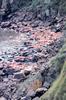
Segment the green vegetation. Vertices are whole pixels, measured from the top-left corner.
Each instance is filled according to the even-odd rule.
[[[56,58],[51,61],[51,65],[52,63],[53,67],[56,67],[60,73],[60,74],[57,78],[57,80],[53,83],[51,88],[39,99],[42,100],[66,100],[66,60],[65,62],[66,56],[66,42],[65,44],[62,48],[59,53],[56,57]]]
[[[53,85],[49,90],[41,99],[42,100],[66,100],[66,62],[65,62],[62,70],[60,75],[57,80],[53,83]]]

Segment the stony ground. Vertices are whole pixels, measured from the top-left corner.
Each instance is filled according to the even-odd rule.
[[[50,59],[51,58],[57,54],[63,43],[63,40],[60,38],[63,36],[62,32],[57,32],[57,33],[52,31],[49,27],[43,26],[46,25],[41,22],[37,21],[35,24],[35,22],[29,23],[32,21],[23,21],[22,23],[19,17],[16,17],[16,19],[14,18],[13,17],[9,23],[9,21],[1,23],[0,34],[0,100],[39,100],[39,98],[43,93],[47,91],[51,84],[54,79],[54,76],[52,79],[50,75],[47,76],[47,79],[45,79],[45,76],[48,72],[48,63]],[[49,72],[52,74],[55,72],[53,71]]]

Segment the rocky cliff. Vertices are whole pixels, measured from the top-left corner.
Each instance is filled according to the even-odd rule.
[[[65,90],[66,84],[65,86],[66,75],[65,77],[66,69],[66,62],[65,64],[66,56],[66,43],[65,41],[65,46],[62,47],[62,46],[64,43],[64,37],[62,32],[64,24],[64,23],[66,20],[64,17],[56,17],[56,16],[61,14],[60,9],[60,4],[62,0],[16,0],[0,0],[0,22],[1,20],[0,27],[0,100],[62,100],[60,99],[65,100],[66,98],[66,93],[65,95],[66,88]],[[56,84],[54,83],[53,85],[53,82],[58,78],[58,83],[56,80]],[[62,4],[65,4],[65,2],[62,2]],[[60,51],[61,46],[62,48]],[[63,87],[63,91],[62,89]]]
[[[0,0],[0,19],[2,19],[2,16],[5,15],[5,17],[11,13],[21,8],[25,8],[25,6],[28,7],[29,10],[32,10],[32,12],[36,12],[36,13],[40,11],[42,14],[41,15],[42,17],[46,15],[45,14],[54,16],[61,15],[65,14],[66,12],[66,8],[65,4],[66,6],[66,1],[64,0],[52,0],[54,1],[50,0]]]

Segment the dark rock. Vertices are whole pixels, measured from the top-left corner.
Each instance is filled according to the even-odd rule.
[[[3,70],[3,66],[0,66],[0,70]]]
[[[27,23],[26,22],[22,22],[22,25],[27,26]]]
[[[29,63],[27,62],[31,62],[31,59],[23,58],[25,59],[21,62]]]
[[[1,57],[0,60],[1,61],[2,61]]]
[[[37,52],[41,52],[42,51],[39,47],[37,50]]]
[[[26,46],[30,46],[32,44],[29,42],[24,42],[25,47]]]
[[[4,94],[4,93],[2,89],[0,89],[0,96],[1,98]]]
[[[20,62],[21,63],[26,62],[24,63],[31,62],[31,60],[27,58],[23,58],[25,59],[15,59],[15,60],[18,64]]]
[[[32,62],[38,62],[39,58],[39,57],[35,55],[32,59]]]
[[[31,71],[29,70],[25,70],[24,72],[25,76],[28,76],[29,75]]]
[[[24,59],[15,59],[15,60],[17,63],[20,62],[24,62]]]
[[[64,54],[66,54],[66,51],[63,51]]]
[[[14,31],[17,27],[17,25],[15,24],[11,24],[11,29],[14,29]]]
[[[58,20],[56,17],[54,17],[49,25],[50,26],[56,24],[57,24]]]
[[[19,72],[14,74],[14,78],[21,80],[25,80],[26,78],[24,74]]]
[[[1,25],[2,28],[10,27],[11,25],[12,24],[8,21],[6,22],[2,22]]]
[[[55,52],[58,53],[59,49],[57,48],[55,48]]]
[[[30,54],[28,52],[24,52],[23,55],[24,56],[28,56]]]
[[[49,70],[49,68],[45,68],[41,70],[41,74],[43,78],[44,76],[44,79],[47,74]],[[47,66],[47,65],[46,64],[46,66]]]
[[[4,69],[3,68],[3,66],[0,66],[0,70]]]
[[[16,72],[14,69],[6,68],[7,69],[3,69],[3,72],[5,76],[12,75]]]
[[[36,93],[46,92],[47,90],[47,88],[41,87],[43,88],[38,88],[36,91]]]
[[[36,91],[36,96],[38,96],[39,97],[47,91],[47,88],[38,88]]]
[[[37,17],[39,20],[42,20],[42,18],[41,14],[38,14]]]
[[[44,82],[43,87],[44,87],[48,89],[50,87],[50,83],[46,82]]]
[[[48,47],[46,50],[46,52],[49,53],[47,54],[52,53],[52,51],[51,47]]]
[[[32,15],[30,14],[28,15],[26,15],[24,21],[31,21],[32,19]]]

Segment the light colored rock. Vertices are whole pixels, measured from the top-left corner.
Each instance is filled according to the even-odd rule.
[[[31,97],[22,97],[21,100],[31,100]]]
[[[6,98],[2,97],[0,97],[0,100],[6,100]]]
[[[8,20],[7,22],[3,22],[1,23],[1,27],[4,28],[11,26],[11,24]]]
[[[39,100],[39,97],[37,97],[32,100]]]
[[[32,97],[34,97],[36,93],[32,90],[32,89],[28,91],[27,96]]]
[[[47,90],[47,88],[45,88],[41,87],[43,88],[39,88],[36,90],[36,94],[38,91],[38,93],[42,92],[46,92]]]
[[[8,82],[8,78],[4,78],[3,80],[4,82]]]

